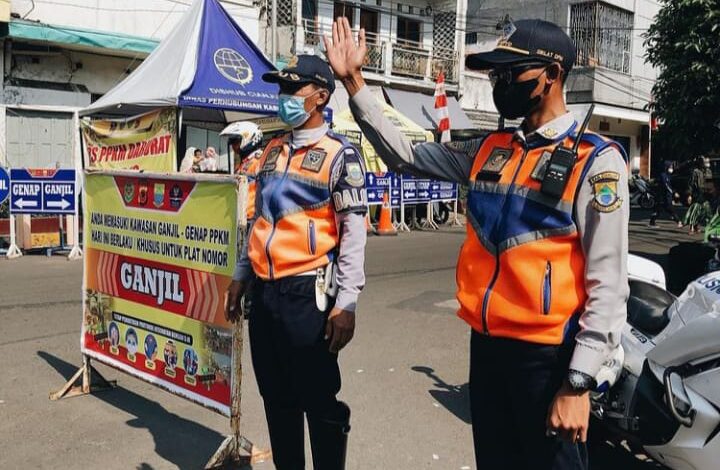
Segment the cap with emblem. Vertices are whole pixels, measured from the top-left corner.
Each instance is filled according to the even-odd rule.
[[[328,63],[318,56],[310,55],[299,55],[292,58],[288,64],[281,71],[273,71],[263,74],[262,78],[265,82],[274,83],[284,82],[301,84],[306,83],[313,83],[323,88],[326,88],[330,93],[334,92],[335,86],[334,75]]]
[[[575,63],[576,55],[575,46],[569,36],[556,24],[539,19],[515,20],[511,33],[501,38],[493,51],[471,54],[466,57],[466,68],[474,70],[485,70],[512,64],[532,61],[559,62],[566,73],[570,71]]]

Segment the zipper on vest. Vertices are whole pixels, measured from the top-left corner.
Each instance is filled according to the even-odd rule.
[[[551,282],[552,266],[550,262],[551,261],[547,261],[544,277],[543,284],[543,305],[542,307],[544,315],[548,315],[550,309],[551,301],[551,290],[552,286]]]
[[[308,237],[309,251],[313,256],[316,252],[316,243],[315,224],[313,220],[309,220],[308,225]]]
[[[272,258],[270,252],[270,245],[276,230],[277,221],[273,217],[273,227],[266,243],[265,249],[268,262],[268,271],[269,277],[272,281],[274,278],[274,271]],[[279,188],[281,188],[287,177],[290,167],[291,160],[293,156],[293,151],[292,146],[288,145],[288,156],[285,169],[281,180],[272,192],[270,200],[274,199]]]
[[[495,258],[496,263],[493,275],[483,298],[481,314],[481,318],[483,330],[483,334],[490,335],[487,322],[487,311],[491,292],[500,274],[500,251],[496,249]],[[510,184],[507,191],[504,196],[501,205],[500,215],[496,224],[496,229],[499,224],[505,222],[504,213],[507,200],[509,194],[514,188],[515,183],[520,170],[522,167],[528,152],[527,144],[523,142],[523,152],[519,164],[515,170]]]

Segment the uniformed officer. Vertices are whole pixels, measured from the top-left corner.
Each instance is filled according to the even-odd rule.
[[[505,34],[493,51],[467,56],[466,65],[468,69],[489,70],[495,105],[503,118],[525,118],[519,128],[492,132],[486,138],[453,144],[425,143],[413,145],[386,119],[363,80],[361,70],[366,51],[364,31],[359,33],[359,45],[355,42],[346,18],[334,23],[332,42],[325,38],[329,61],[349,92],[351,111],[366,137],[386,163],[396,171],[411,172],[457,182],[469,186],[467,236],[457,264],[459,315],[472,327],[470,361],[470,397],[477,468],[485,469],[582,469],[588,467],[585,446],[589,417],[589,391],[599,370],[617,348],[625,319],[628,291],[626,257],[628,246],[628,185],[623,150],[617,143],[591,132],[578,136],[579,125],[564,103],[563,85],[575,61],[575,48],[567,34],[555,24],[540,20],[525,20],[506,25]],[[577,154],[569,159],[559,146],[570,148],[580,138]]]
[[[263,139],[263,132],[256,123],[248,121],[239,121],[229,125],[219,134],[222,136],[227,136],[229,144],[233,154],[234,173],[246,176],[248,180],[247,217],[248,222],[254,218],[255,208],[255,192],[256,186],[255,181],[258,168],[258,164],[263,153],[261,147]]]
[[[335,399],[341,385],[337,353],[353,338],[356,302],[364,283],[364,259],[366,202],[364,168],[359,152],[342,137],[330,132],[322,113],[335,87],[334,77],[328,64],[318,57],[301,55],[291,61],[282,71],[264,74],[263,80],[280,84],[279,116],[293,131],[269,142],[258,163],[255,216],[248,240],[243,248],[228,296],[228,317],[235,320],[238,316],[237,302],[253,272],[258,278],[253,287],[249,329],[252,357],[259,388],[264,402],[275,466],[279,470],[304,469],[304,415],[307,416],[314,469],[319,470],[340,470],[344,468],[350,413],[348,405]]]

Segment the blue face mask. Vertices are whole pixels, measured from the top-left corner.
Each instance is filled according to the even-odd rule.
[[[310,118],[310,114],[305,109],[304,105],[306,97],[294,96],[280,93],[278,105],[279,107],[278,114],[281,120],[292,128],[296,128],[302,125]]]

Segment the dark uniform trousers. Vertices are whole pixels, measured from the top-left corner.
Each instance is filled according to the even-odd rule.
[[[315,292],[315,276],[295,276],[272,281],[255,281],[252,294],[252,305],[249,322],[249,331],[252,359],[260,393],[263,398],[275,465],[278,470],[304,470],[304,415],[307,414],[314,466],[315,470],[335,470],[344,467],[344,449],[349,429],[349,407],[335,398],[342,384],[336,354],[330,353],[324,335],[328,312],[322,312],[316,307]]]
[[[546,420],[550,405],[567,374],[572,345],[555,346],[530,343],[517,340],[485,336],[473,330],[471,337],[470,378],[470,401],[477,470],[588,470],[587,450],[585,444],[574,444],[555,438],[546,436]]]

